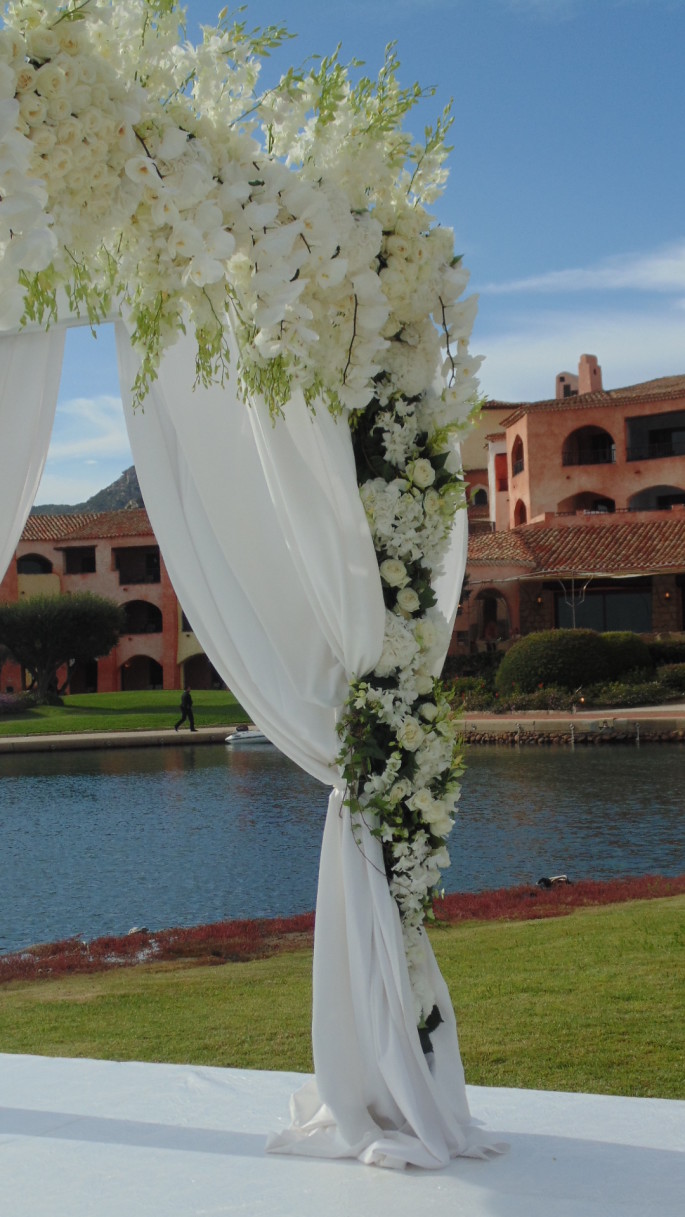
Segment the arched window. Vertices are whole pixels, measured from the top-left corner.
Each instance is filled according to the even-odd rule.
[[[527,509],[523,500],[519,499],[516,503],[514,510],[514,526],[518,526],[527,523]]]
[[[135,600],[127,602],[123,605],[126,621],[124,632],[130,634],[161,633],[163,624],[161,610],[155,605],[143,600]]]
[[[155,689],[161,689],[163,685],[163,670],[161,665],[149,656],[137,655],[132,657],[123,664],[120,669],[121,679],[121,690],[126,691]]]
[[[477,641],[479,648],[495,650],[498,642],[506,641],[510,636],[511,630],[511,622],[508,604],[503,594],[495,588],[487,588],[479,592],[475,599],[475,603],[477,626]]]
[[[472,502],[474,507],[488,507],[488,492],[484,487],[480,487],[475,491]]]
[[[615,513],[615,500],[599,492],[583,491],[557,503],[557,511],[562,514],[579,512],[594,513]]]
[[[632,511],[668,510],[673,506],[685,503],[685,489],[672,485],[657,485],[642,490],[631,497],[628,502],[628,509]]]
[[[52,573],[53,567],[51,562],[43,556],[38,554],[30,554],[21,556],[17,560],[17,573],[20,575],[39,575]]]
[[[513,444],[511,457],[512,463],[512,476],[514,477],[524,471],[524,450],[523,443],[519,435],[517,436]]]
[[[593,465],[615,463],[615,443],[610,433],[601,427],[593,426],[584,426],[573,431],[564,442],[562,450],[562,465],[567,466]]]

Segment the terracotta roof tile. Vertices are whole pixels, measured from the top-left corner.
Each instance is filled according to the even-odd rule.
[[[502,427],[509,427],[529,412],[578,410],[605,406],[617,406],[664,401],[672,401],[685,398],[685,374],[668,377],[664,377],[617,389],[597,391],[559,399],[554,398],[533,402],[508,403],[504,402],[490,402],[491,406],[502,408],[510,407],[511,413],[502,420]]]
[[[582,524],[553,527],[530,525],[521,528],[526,545],[534,557],[538,573],[624,574],[636,574],[685,569],[685,518],[681,516],[674,519],[656,519],[652,521],[609,521],[586,526]]]
[[[685,517],[679,513],[674,519],[661,517],[648,521],[632,521],[610,516],[589,525],[581,522],[561,525],[528,524],[509,531],[473,535],[469,540],[468,564],[518,565],[538,577],[555,574],[616,575],[632,575],[685,570]]]
[[[153,531],[147,513],[144,508],[137,508],[109,512],[99,513],[75,532],[69,535],[69,540],[84,540],[111,539],[129,537],[148,537],[154,540]]]
[[[21,537],[22,541],[42,540],[59,541],[96,540],[122,537],[145,537],[153,539],[153,531],[146,511],[140,508],[80,515],[42,516],[30,516]]]
[[[468,549],[468,564],[514,564],[535,569],[536,562],[520,530],[506,530],[508,531],[475,533],[470,535]]]
[[[48,515],[33,515],[29,516],[21,536],[22,542],[63,540],[96,518],[94,513],[85,513],[83,514]]]

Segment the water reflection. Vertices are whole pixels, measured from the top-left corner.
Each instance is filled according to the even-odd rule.
[[[245,916],[269,916],[307,911],[314,907],[318,859],[328,791],[269,747],[233,751],[222,746],[0,756],[0,951],[67,936],[126,932],[132,925],[159,927]],[[460,814],[451,842],[452,866],[445,876],[445,890],[469,890],[536,881],[541,875],[564,871],[577,878],[649,873],[676,874],[685,871],[685,825],[682,790],[683,748],[659,747],[556,750],[473,749],[464,783]]]

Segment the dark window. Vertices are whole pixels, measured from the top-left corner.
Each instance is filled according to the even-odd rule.
[[[612,631],[630,631],[638,633],[650,632],[652,628],[652,597],[651,586],[629,590],[597,589],[587,588],[583,600],[578,594],[574,608],[570,589],[565,593],[556,590],[556,612],[558,628],[589,628],[599,632]]]
[[[524,471],[524,450],[521,438],[517,436],[513,445],[511,458],[512,460],[512,476],[514,477]]]
[[[615,445],[611,434],[602,428],[590,426],[578,429],[569,435],[564,443],[562,453],[562,465],[567,466],[595,465],[615,462]]]
[[[17,571],[19,575],[29,575],[48,574],[52,573],[52,563],[46,558],[38,554],[31,554],[22,556],[17,559]]]
[[[67,575],[78,574],[85,574],[94,573],[96,569],[95,552],[95,546],[83,547],[65,549],[65,572]]]
[[[488,504],[488,496],[487,492],[484,488],[480,488],[475,493],[473,497],[473,505],[477,507],[486,507]]]
[[[659,415],[626,419],[627,443],[627,460],[642,460],[666,458],[685,455],[685,411],[674,411]]]
[[[159,583],[161,577],[159,548],[150,546],[115,548],[114,553],[115,569],[119,572],[119,585]]]
[[[157,606],[145,601],[137,600],[128,602],[123,606],[126,619],[126,625],[123,632],[130,634],[161,633],[163,625],[162,614]]]

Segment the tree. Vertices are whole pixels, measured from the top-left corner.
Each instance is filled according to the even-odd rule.
[[[67,596],[37,596],[14,603],[0,604],[0,644],[5,646],[17,662],[23,665],[30,675],[37,701],[40,705],[54,699],[58,691],[57,673],[60,667],[76,660],[88,661],[107,654],[116,643],[124,625],[123,609],[113,601],[88,593],[78,593]]]

